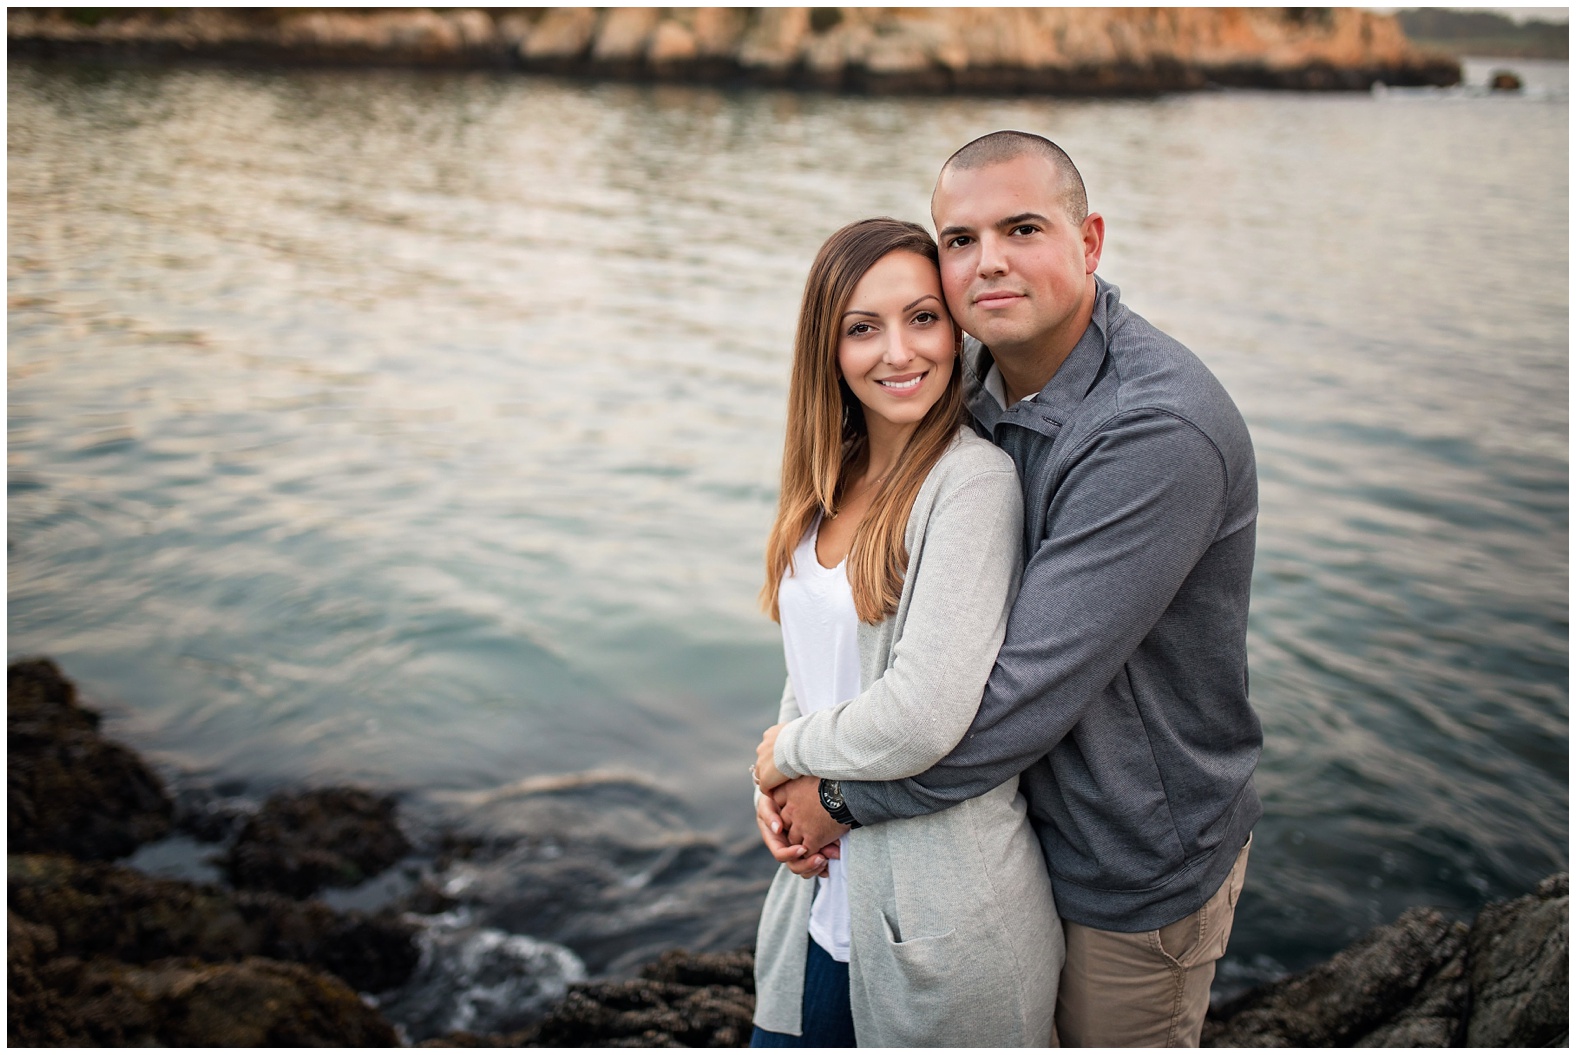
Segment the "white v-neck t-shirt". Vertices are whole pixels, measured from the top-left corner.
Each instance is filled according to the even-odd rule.
[[[857,636],[858,619],[846,573],[846,559],[830,570],[821,565],[814,550],[820,524],[819,520],[806,534],[793,555],[793,574],[784,576],[779,584],[778,603],[787,670],[802,715],[829,708],[859,695],[861,686]],[[830,860],[828,878],[818,880],[809,926],[811,938],[838,962],[849,962],[850,919],[843,860]]]

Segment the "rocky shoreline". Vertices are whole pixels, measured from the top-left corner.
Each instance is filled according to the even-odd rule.
[[[1377,83],[1393,86],[1452,86],[1462,80],[1458,60],[1412,46],[1393,17],[1353,8],[1002,8],[531,8],[509,9],[9,9],[9,54],[167,61],[194,59],[253,64],[370,65],[506,70],[640,81],[769,86],[870,93],[963,93],[1086,96],[1148,95],[1222,87],[1309,90],[1367,90]]]
[[[371,994],[386,994],[428,965],[420,922],[457,905],[451,894],[423,882],[372,913],[330,907],[323,892],[365,883],[386,872],[411,850],[392,799],[349,787],[276,794],[247,816],[180,803],[136,753],[101,736],[97,714],[78,703],[74,687],[48,659],[11,663],[8,672],[8,1038],[14,1045],[396,1046],[405,1039]],[[1248,992],[1211,1012],[1203,1041],[1212,1046],[1488,1046],[1563,1044],[1568,1037],[1568,880],[1562,872],[1525,897],[1485,906],[1470,925],[1418,908],[1371,932],[1327,963]],[[754,1000],[752,953],[669,951],[630,978],[575,983],[521,1028],[492,1033],[455,1030],[422,1041],[422,1046],[739,1046],[747,1043]],[[177,829],[217,847],[223,881],[208,883],[156,877],[115,861]],[[447,852],[468,853],[456,839]]]

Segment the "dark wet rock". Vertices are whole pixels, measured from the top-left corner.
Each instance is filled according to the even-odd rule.
[[[295,897],[307,897],[324,886],[352,887],[382,872],[412,850],[396,823],[394,799],[354,788],[324,788],[297,794],[281,794],[270,797],[259,812],[245,823],[228,856],[229,876],[237,887],[273,890]]]
[[[1428,980],[1408,1004],[1392,1019],[1355,1042],[1353,1046],[1376,1047],[1445,1047],[1458,1043],[1464,1015],[1470,996],[1464,951],[1452,957]]]
[[[1568,875],[1563,873],[1544,881],[1535,893],[1512,901],[1487,905],[1475,920],[1469,942],[1473,1004],[1465,1039],[1467,1046],[1483,1047],[1563,1045],[1568,1035],[1569,990]]]
[[[253,956],[304,963],[333,973],[360,991],[380,992],[398,985],[408,977],[419,959],[413,925],[390,913],[368,916],[353,912],[339,913],[318,901],[303,902],[264,892],[228,892],[216,887],[151,877],[122,866],[79,862],[61,856],[17,855],[8,858],[8,904],[14,916],[35,929],[29,933],[47,936],[50,952],[82,958],[101,956],[139,965],[178,955],[217,963]]]
[[[15,1045],[132,1046],[392,1046],[398,1042],[392,1027],[338,978],[305,966],[252,957],[236,963],[214,964],[189,959],[166,959],[134,965],[103,958],[85,960],[64,955],[38,965],[33,976],[38,984],[21,1007],[8,1008],[8,1042]]]
[[[99,735],[99,714],[78,704],[75,687],[49,659],[30,659],[8,665],[8,845],[11,852],[60,852],[87,859],[109,859],[131,854],[140,844],[163,837],[170,830],[173,805],[160,780],[131,750]]]
[[[1431,909],[1413,908],[1393,923],[1375,929],[1324,964],[1254,990],[1212,1011],[1204,1029],[1203,1045],[1250,1047],[1321,1046],[1409,1047],[1424,1046],[1561,1046],[1568,1036],[1568,877],[1563,873],[1546,879],[1532,895],[1484,906],[1470,928]]]
[[[1492,74],[1489,85],[1492,90],[1499,91],[1520,91],[1523,87],[1521,79],[1515,74],[1509,71],[1499,70]]]
[[[1416,907],[1406,912],[1394,923],[1378,927],[1327,962],[1295,976],[1259,988],[1222,1007],[1205,1026],[1204,1044],[1215,1046],[1348,1046],[1397,1016],[1436,973],[1465,947],[1467,927],[1447,920],[1436,910]]]

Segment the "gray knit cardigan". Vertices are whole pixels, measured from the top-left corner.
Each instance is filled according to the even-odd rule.
[[[1042,1046],[1049,1043],[1064,945],[1046,869],[1014,777],[990,792],[935,814],[856,829],[842,843],[851,913],[850,993],[857,1040],[861,1046]],[[1003,637],[1021,565],[1022,499],[1015,468],[1005,453],[964,429],[927,478],[914,502],[904,535],[910,561],[897,610],[880,623],[858,625],[862,693],[834,707],[802,718],[789,684],[781,700],[775,763],[786,776],[808,774],[837,779],[889,780],[921,773],[949,752],[968,730]],[[757,941],[757,1024],[767,1030],[799,1036],[809,917],[815,885],[782,867],[767,894]]]

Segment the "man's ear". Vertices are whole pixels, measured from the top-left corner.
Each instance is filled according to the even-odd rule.
[[[1081,231],[1086,267],[1086,274],[1092,274],[1096,271],[1102,254],[1105,231],[1103,216],[1098,213],[1089,213],[1081,226]]]

